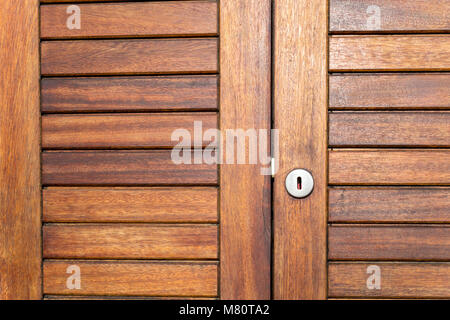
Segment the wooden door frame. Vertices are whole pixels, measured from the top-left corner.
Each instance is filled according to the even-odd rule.
[[[42,299],[41,286],[41,201],[40,168],[40,117],[39,18],[39,0],[27,0],[25,1],[5,1],[0,8],[0,58],[2,69],[0,76],[0,104],[1,108],[0,125],[0,258],[0,299]]]

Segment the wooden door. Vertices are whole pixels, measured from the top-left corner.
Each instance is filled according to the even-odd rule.
[[[8,1],[0,7],[0,100],[2,111],[0,118],[0,299],[283,299],[450,298],[450,153],[450,74],[449,1],[422,0],[258,0],[110,1],[24,0],[19,3]],[[259,161],[226,163],[217,159],[238,156],[234,135],[213,139],[204,132],[227,132],[266,132],[263,149],[271,151],[272,165]],[[314,178],[314,191],[304,199],[290,197],[285,186],[286,176],[294,169],[307,169]],[[189,140],[183,151],[189,162],[174,163],[179,128]],[[206,153],[220,146],[215,163],[204,161]],[[251,152],[251,137],[244,137],[244,152]],[[232,141],[233,149],[223,147]]]
[[[447,187],[450,181],[450,115],[447,111],[450,104],[450,38],[447,33],[450,28],[450,1],[361,1],[351,6],[344,1],[330,1],[329,72],[329,186],[328,273],[329,297],[338,298],[367,297],[396,298],[448,298],[450,294],[450,266],[449,262],[450,236],[449,220],[450,216],[450,191]],[[365,9],[369,21],[358,18]],[[367,278],[379,274],[378,284]],[[354,19],[343,19],[343,15]]]
[[[176,143],[171,136],[178,129],[183,129],[196,140],[187,145],[203,153],[210,142],[196,136],[194,125],[201,122],[203,132],[213,129],[270,129],[271,52],[270,1],[107,1],[52,1],[24,0],[18,4],[8,1],[1,9],[2,76],[1,157],[2,172],[0,296],[5,299],[141,298],[270,299],[270,204],[271,185],[270,176],[259,175],[260,165],[233,166],[216,163],[173,163],[172,152]],[[189,157],[197,152],[186,151]]]
[[[450,229],[448,225],[450,214],[450,154],[448,149],[450,142],[450,50],[449,25],[450,1],[427,1],[345,0],[315,1],[275,0],[274,17],[274,124],[280,131],[280,170],[274,181],[274,297],[278,299],[373,298],[448,298],[450,294]],[[311,171],[315,180],[314,194],[305,199],[295,199],[287,195],[284,185],[286,174],[297,167]]]

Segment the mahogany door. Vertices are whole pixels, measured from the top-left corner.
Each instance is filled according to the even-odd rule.
[[[391,298],[448,298],[450,294],[450,229],[448,224],[450,217],[450,153],[448,148],[450,144],[450,54],[449,19],[450,1],[394,1],[378,0],[374,1],[330,1],[329,75],[329,195],[328,222],[328,296],[335,298],[370,297]]]
[[[274,124],[280,131],[280,169],[274,183],[274,273],[273,284],[275,299],[376,298],[448,298],[450,294],[450,229],[448,224],[450,217],[450,153],[448,149],[450,142],[450,38],[447,33],[450,27],[450,1],[424,1],[410,0],[396,1],[376,0],[284,1],[274,1]],[[284,179],[291,170],[301,168],[310,171],[315,179],[314,192],[306,199],[295,199],[286,194]]]
[[[198,160],[197,152],[206,157],[211,141],[202,137],[213,129],[236,130],[271,130],[271,1],[88,1],[9,0],[1,5],[1,137],[0,154],[1,168],[0,297],[4,299],[179,298],[194,299],[270,299],[271,195],[271,176],[259,174],[263,165],[238,165]],[[184,153],[192,162],[177,163],[173,158],[177,142],[177,129],[193,138],[184,148]],[[195,126],[200,122],[200,138]]]
[[[450,112],[450,38],[447,33],[450,27],[450,1],[427,1],[407,0],[397,1],[375,0],[286,1],[274,1],[274,124],[280,131],[280,170],[274,181],[273,231],[274,235],[274,299],[375,298],[448,298],[450,294],[450,229],[448,224],[450,217]],[[315,180],[314,191],[307,199],[294,199],[285,192],[284,179],[292,169],[309,169]]]
[[[450,47],[450,1],[422,0],[232,0],[134,1],[7,0],[0,8],[0,108],[0,298],[5,299],[286,299],[450,298]],[[313,192],[303,199],[290,196],[286,187],[286,176],[295,169],[306,169],[314,178]],[[303,189],[305,181],[299,180],[296,189]]]

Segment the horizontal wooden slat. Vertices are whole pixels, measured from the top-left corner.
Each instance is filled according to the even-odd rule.
[[[69,3],[78,2],[82,3],[95,2],[124,2],[124,0],[75,0],[40,0],[41,3]],[[162,1],[181,1],[179,0],[159,0]],[[216,0],[203,0],[205,1],[216,2]],[[200,1],[198,0],[182,0],[185,1]],[[141,0],[135,0],[138,1],[143,1]]]
[[[329,222],[400,222],[404,223],[437,222],[450,223],[450,188],[429,188],[425,187],[417,188],[397,188],[393,187],[385,188],[378,188],[374,187],[364,188],[329,188]]]
[[[217,226],[213,225],[165,225],[141,224],[137,225],[123,224],[116,224],[112,225],[102,224],[77,225],[71,224],[51,224],[43,226],[43,258],[83,258],[108,259],[216,259],[218,247],[217,239],[218,231]]]
[[[373,263],[331,263],[328,268],[329,282],[329,297],[368,297],[391,298],[450,298],[450,263],[383,263],[375,262]],[[374,265],[379,266],[381,273],[381,288],[369,290],[367,287],[367,281],[373,272],[367,273],[367,268]]]
[[[204,130],[217,129],[217,113],[175,113],[163,114],[127,114],[53,115],[46,115],[42,117],[42,147],[47,149],[58,148],[70,149],[79,148],[117,148],[140,147],[173,147],[180,143],[179,139],[172,141],[172,134],[179,129],[187,130],[191,137],[191,147],[198,146],[206,146],[213,141],[203,141],[203,136],[194,136],[194,125],[197,120]]]
[[[41,47],[41,75],[77,75],[100,74],[104,75],[123,74],[150,74],[167,73],[218,72],[218,39],[150,39],[136,40],[127,40],[53,41],[43,41]]]
[[[200,76],[178,76],[130,77],[68,78],[43,78],[41,84],[41,102],[42,112],[93,112],[116,111],[163,111],[182,110],[186,111],[195,110],[216,110],[218,106],[218,80],[216,75],[204,75]]]
[[[330,109],[346,109],[350,108],[379,109],[390,109],[395,108],[399,109],[430,108],[450,108],[450,74],[446,73],[436,73],[430,74],[413,73],[409,74],[334,74],[329,77],[329,105]]]
[[[332,36],[329,43],[330,51],[330,71],[334,72],[357,71],[425,71],[429,70],[435,71],[450,70],[450,35],[419,35],[391,36],[388,35],[384,36]]]
[[[172,150],[162,151],[81,151],[43,152],[42,157],[42,185],[143,185],[202,184],[213,185],[217,184],[217,166],[204,164],[175,164],[171,158]]]
[[[70,29],[65,26],[69,16],[66,12],[68,5],[41,5],[41,38],[47,39],[52,38],[112,37],[129,36],[153,36],[208,35],[217,35],[218,30],[217,3],[201,1],[178,1],[174,2],[167,1],[163,2],[135,2],[115,4],[78,4],[81,14],[82,27],[78,29]]]
[[[413,150],[409,149],[401,150],[391,150],[369,149],[365,150],[351,149],[335,150],[329,151],[329,183],[335,185],[434,185],[445,185],[450,184],[450,150]]]
[[[335,225],[329,227],[328,239],[329,259],[334,260],[446,260],[450,260],[450,226],[442,225],[444,226],[430,225],[422,226],[402,225],[373,225],[369,226],[349,225]]]
[[[394,1],[390,0],[330,0],[330,31],[337,32],[368,31],[388,31],[393,32],[397,31],[401,32],[408,31],[443,31],[450,30],[450,21],[447,16],[450,10],[450,0],[398,0]],[[370,20],[374,20],[379,17],[380,24],[372,24]]]
[[[450,112],[431,112],[332,112],[329,116],[329,144],[332,146],[424,146],[445,147],[450,146]]]
[[[215,187],[201,188],[186,188],[182,187],[134,189],[126,188],[52,188],[43,189],[43,221],[48,222],[169,222],[193,222],[214,223],[218,221],[218,191]]]
[[[59,295],[46,295],[43,300],[59,300],[63,301],[68,300],[92,300],[96,301],[111,300],[217,300],[217,298],[207,297],[157,297],[135,296],[81,296]]]
[[[53,295],[61,294],[76,295],[96,295],[161,296],[199,296],[212,297],[217,296],[217,281],[218,269],[216,263],[160,262],[149,262],[79,261],[45,261],[43,272],[44,294]],[[80,268],[81,276],[81,289],[68,289],[66,283],[69,276],[66,269],[73,264]]]

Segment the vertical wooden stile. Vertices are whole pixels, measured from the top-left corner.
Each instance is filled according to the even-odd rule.
[[[225,299],[269,299],[271,284],[270,270],[271,266],[271,185],[270,176],[261,175],[261,165],[251,165],[223,164],[220,170],[220,225],[221,251],[220,260],[220,298]],[[220,4],[220,77],[220,126],[222,131],[229,129],[263,129],[270,130],[271,122],[271,0],[237,0],[233,1],[223,0]]]
[[[326,161],[327,153],[327,13],[327,0],[308,1],[304,0],[276,0],[274,11],[274,118],[275,128],[280,130],[280,167],[274,182],[274,276],[274,299],[325,299],[327,295],[326,251],[327,201],[326,193],[327,187]],[[314,191],[307,199],[295,199],[289,196],[285,189],[285,178],[292,169],[305,169],[311,172],[315,181]]]
[[[41,299],[41,222],[40,187],[40,122],[39,99],[39,0],[25,0],[23,1],[3,1],[0,7],[0,107],[1,111],[0,120],[0,299],[14,300],[23,299]]]

